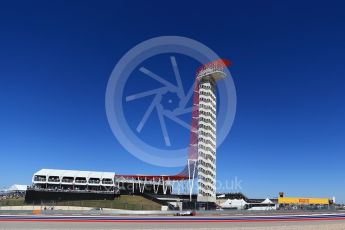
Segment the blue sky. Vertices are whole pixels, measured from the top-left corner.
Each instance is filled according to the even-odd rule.
[[[120,145],[109,128],[104,103],[106,85],[112,70],[117,62],[130,48],[147,39],[165,35],[185,36],[200,41],[222,56],[233,60],[231,71],[237,91],[237,112],[231,132],[217,153],[217,177],[222,181],[240,178],[243,192],[251,197],[274,197],[281,191],[291,196],[336,196],[338,201],[345,202],[343,168],[345,145],[345,110],[344,106],[345,90],[345,16],[343,12],[345,5],[340,1],[291,1],[287,2],[269,1],[229,1],[208,3],[180,1],[103,1],[99,2],[93,1],[11,1],[11,3],[0,3],[0,150],[1,159],[0,185],[9,185],[13,183],[30,183],[32,173],[42,168],[51,168],[112,171],[119,173],[166,174],[178,172],[180,168],[166,168],[149,165],[135,158]],[[141,107],[127,107],[129,121],[133,121],[134,127]],[[145,135],[158,144],[161,135],[153,128],[145,130]],[[152,81],[129,87],[134,93],[151,85]],[[164,66],[157,61],[152,67],[165,74]],[[189,81],[187,73],[195,70],[186,64],[185,81]],[[179,144],[185,144],[181,138]]]

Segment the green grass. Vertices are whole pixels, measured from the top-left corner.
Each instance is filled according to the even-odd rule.
[[[119,209],[138,210],[160,210],[160,205],[156,203],[141,196],[122,195],[112,200],[92,200],[70,201],[62,201],[42,203],[37,203],[37,205],[58,206],[78,206],[84,207],[107,208]],[[25,205],[23,197],[18,199],[11,199],[0,201],[0,206],[16,206]]]
[[[0,200],[0,206],[19,206],[24,205],[24,198],[19,198],[17,199],[12,199]]]

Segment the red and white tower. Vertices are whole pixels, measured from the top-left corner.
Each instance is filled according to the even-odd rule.
[[[216,104],[217,100],[216,91],[216,82],[227,77],[223,69],[231,64],[228,60],[220,59],[201,66],[196,73],[196,83],[198,86],[198,98],[197,135],[197,177],[198,185],[197,202],[216,202]]]
[[[189,184],[188,185],[189,189],[190,201],[192,201],[192,196],[195,176],[197,175],[197,202],[216,202],[216,117],[216,105],[217,101],[216,88],[216,82],[227,77],[224,68],[231,65],[230,61],[224,59],[220,59],[201,66],[196,73],[196,78],[194,86],[194,91],[192,111],[192,119],[190,133],[190,139],[187,165],[180,174],[174,175],[184,179],[188,179]]]

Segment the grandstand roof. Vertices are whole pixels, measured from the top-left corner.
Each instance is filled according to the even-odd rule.
[[[96,178],[114,178],[115,174],[114,172],[105,172],[87,171],[69,170],[49,169],[42,169],[37,172],[33,175],[53,176],[66,177],[77,177]]]

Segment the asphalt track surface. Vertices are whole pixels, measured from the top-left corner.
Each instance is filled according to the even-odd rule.
[[[339,214],[325,214],[303,215],[284,215],[262,216],[197,216],[193,217],[153,216],[58,216],[36,215],[0,215],[0,229],[133,229],[215,229],[345,229],[345,213]]]

